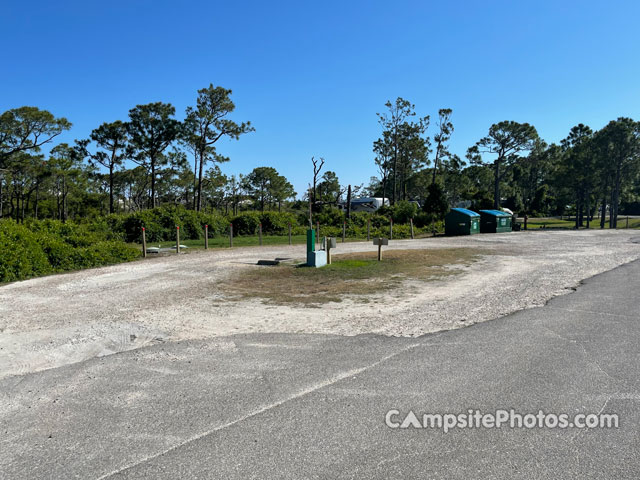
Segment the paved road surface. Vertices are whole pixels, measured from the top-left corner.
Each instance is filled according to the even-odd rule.
[[[491,478],[630,478],[640,478],[640,314],[638,308],[640,261],[587,280],[575,293],[553,299],[547,306],[528,310],[467,328],[414,338],[395,338],[367,335],[353,337],[291,334],[249,334],[195,342],[168,343],[0,381],[0,478],[132,478],[310,479]],[[446,433],[430,429],[390,429],[384,422],[386,411],[391,410],[440,413],[514,408],[520,412],[587,413],[618,413],[619,429],[459,429]]]

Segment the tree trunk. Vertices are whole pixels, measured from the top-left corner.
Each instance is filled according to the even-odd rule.
[[[500,190],[499,186],[500,182],[500,163],[501,159],[499,156],[494,163],[494,208],[499,211],[500,207]]]
[[[193,209],[196,210],[197,208],[197,193],[198,161],[198,155],[197,151],[194,155],[194,165],[193,192]]]
[[[604,230],[606,218],[607,203],[608,183],[608,178],[606,179],[603,190],[602,205],[601,209],[600,228]]]
[[[348,185],[347,202],[346,218],[349,220],[350,220],[351,212],[351,193],[352,195],[351,189],[351,185]]]
[[[200,157],[198,179],[198,191],[197,206],[196,211],[201,211],[202,205],[202,180],[203,176],[204,158],[204,151],[201,151],[199,155]]]
[[[434,160],[434,164],[432,178],[432,185],[434,185],[436,181],[436,174],[438,167],[440,148],[440,144],[438,144],[436,151],[436,155]]]
[[[590,195],[590,191],[587,191],[586,196],[586,228],[589,229],[590,227],[591,214]]]
[[[612,217],[610,220],[611,228],[617,228],[617,221],[619,206],[619,202],[621,186],[621,163],[623,162],[619,161],[616,168],[616,175],[614,187],[614,191],[615,193],[612,208]]]
[[[156,207],[156,203],[155,178],[156,174],[155,173],[156,169],[155,158],[151,158],[150,162],[151,172],[151,200],[150,204],[152,209]]]
[[[113,194],[114,176],[114,167],[113,158],[112,160],[109,167],[109,213],[112,214],[114,213],[114,198]]]
[[[615,228],[614,225],[614,213],[615,191],[615,184],[614,184],[611,191],[610,201],[609,214],[609,228]]]
[[[36,185],[35,195],[34,210],[34,217],[37,221],[38,217],[39,197],[39,195],[40,183],[39,181]]]
[[[66,222],[67,218],[67,195],[66,180],[66,176],[63,176],[62,195],[62,219],[63,223]]]
[[[56,180],[56,206],[57,220],[61,220],[62,216],[61,209],[61,199],[60,184],[60,180],[58,177]]]
[[[397,126],[394,135],[394,156],[393,177],[393,181],[392,200],[391,204],[395,206],[396,200],[397,177],[397,165],[398,161],[397,142]]]
[[[382,203],[383,207],[385,205],[386,193],[387,180],[387,176],[384,176],[383,179],[382,186],[383,184],[382,195]]]

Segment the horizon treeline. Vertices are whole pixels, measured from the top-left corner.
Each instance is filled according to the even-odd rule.
[[[439,220],[450,207],[463,206],[474,209],[506,207],[521,214],[533,216],[575,215],[577,227],[599,215],[604,228],[606,214],[611,215],[610,227],[616,228],[618,214],[640,214],[640,123],[622,116],[596,131],[583,124],[574,126],[559,144],[549,144],[540,138],[534,125],[507,120],[491,125],[486,135],[469,147],[464,159],[449,151],[449,142],[454,132],[453,111],[441,108],[432,123],[430,116],[417,116],[415,105],[401,97],[386,103],[383,112],[376,115],[382,132],[372,145],[372,160],[379,174],[360,185],[342,185],[333,170],[322,170],[326,160],[313,157],[309,165],[309,188],[298,201],[292,184],[272,166],[258,166],[246,174],[224,176],[218,164],[231,160],[216,149],[217,142],[223,138],[238,139],[254,130],[250,121],[236,122],[231,117],[235,109],[230,90],[211,85],[198,91],[194,105],[187,108],[182,121],[177,119],[175,109],[170,103],[156,102],[132,107],[127,118],[97,125],[88,138],[55,144],[56,137],[72,127],[70,122],[45,110],[27,106],[8,110],[0,115],[0,218],[82,220],[114,213],[129,213],[165,205],[179,205],[193,210],[237,214],[239,210],[321,210],[334,207],[358,195],[382,197],[394,205],[401,201],[418,202],[424,212]],[[43,145],[53,145],[46,157],[40,152]]]

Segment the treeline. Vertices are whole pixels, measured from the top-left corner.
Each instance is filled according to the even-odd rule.
[[[448,143],[454,131],[451,109],[440,109],[432,138],[427,135],[431,117],[417,117],[414,105],[399,97],[394,103],[387,102],[385,113],[378,114],[383,134],[372,144],[379,176],[372,178],[367,191],[369,195],[388,198],[392,204],[399,199],[419,199],[425,211],[441,217],[450,206],[462,205],[475,209],[507,207],[516,212],[533,216],[576,215],[576,226],[581,226],[600,214],[600,225],[604,227],[606,214],[610,215],[612,228],[616,228],[618,214],[640,214],[640,123],[628,118],[613,120],[597,132],[582,124],[575,126],[559,144],[548,144],[540,138],[534,126],[524,123],[505,121],[492,125],[487,134],[467,150],[465,161],[449,151]]]
[[[71,128],[71,123],[65,118],[57,118],[49,112],[33,107],[23,107],[10,110],[0,115],[0,217],[10,217],[22,222],[26,218],[52,218],[65,221],[69,218],[84,218],[118,212],[138,211],[164,204],[183,205],[198,211],[209,208],[232,207],[236,212],[245,195],[256,199],[261,209],[277,207],[296,195],[292,185],[272,167],[258,167],[245,176],[229,177],[222,174],[217,164],[230,160],[216,151],[216,144],[223,138],[237,139],[254,130],[249,122],[237,123],[229,118],[235,107],[231,99],[231,90],[211,85],[198,91],[195,107],[187,107],[182,122],[175,118],[175,109],[171,104],[159,102],[136,106],[129,111],[128,119],[104,123],[96,127],[87,139],[76,140],[73,144],[61,143],[51,148],[48,158],[41,154],[41,147],[54,141],[62,132]]]
[[[297,195],[291,183],[273,167],[260,166],[245,175],[223,175],[218,164],[230,160],[215,148],[222,138],[238,139],[253,130],[251,123],[231,120],[235,107],[228,89],[211,85],[198,91],[194,105],[187,108],[180,121],[172,104],[157,102],[133,107],[127,118],[97,125],[87,138],[54,145],[56,137],[72,127],[68,120],[31,106],[12,109],[0,115],[0,216],[22,222],[30,218],[86,221],[111,214],[141,212],[159,206],[179,206],[197,212],[216,213],[228,217],[250,210],[292,212],[300,219],[325,214],[350,219],[350,199],[360,195],[383,197],[393,206],[412,201],[421,207],[424,223],[439,221],[451,206],[464,206],[475,209],[506,207],[531,216],[575,215],[578,227],[598,216],[603,227],[606,214],[611,215],[610,227],[616,227],[618,214],[640,214],[640,123],[628,118],[618,118],[597,132],[582,124],[573,127],[559,144],[547,144],[532,125],[507,120],[490,126],[487,135],[468,149],[464,159],[450,152],[449,144],[454,132],[451,109],[440,109],[433,124],[429,116],[418,116],[414,105],[402,98],[386,103],[384,112],[378,114],[381,136],[373,142],[373,158],[379,173],[365,185],[342,185],[334,171],[324,169],[324,158],[311,158],[308,190]],[[40,151],[47,144],[53,145],[46,157]],[[388,216],[394,213],[384,210],[378,213]]]

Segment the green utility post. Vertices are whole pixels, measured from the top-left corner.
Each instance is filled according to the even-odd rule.
[[[315,230],[313,229],[308,229],[307,232],[307,253],[309,253],[315,251]]]

